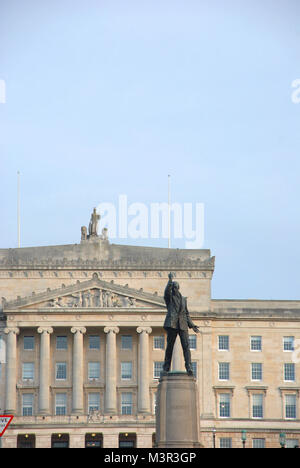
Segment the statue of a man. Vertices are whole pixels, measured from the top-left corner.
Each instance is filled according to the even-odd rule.
[[[100,218],[100,215],[97,214],[96,209],[95,207],[92,214],[89,225],[89,236],[98,236],[97,230],[98,222]]]
[[[193,375],[189,342],[188,328],[192,328],[194,332],[199,333],[199,329],[191,320],[187,307],[187,298],[182,296],[179,290],[179,284],[173,280],[173,274],[169,273],[169,280],[165,289],[164,298],[168,310],[164,324],[164,328],[167,332],[167,346],[165,354],[165,358],[163,368],[164,373],[168,372],[170,368],[174,344],[177,336],[179,333],[184,356],[186,370],[189,375]]]

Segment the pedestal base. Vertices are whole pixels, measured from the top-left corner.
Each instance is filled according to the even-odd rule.
[[[174,371],[162,376],[159,382],[157,397],[156,418],[156,446],[159,448],[193,448],[200,447],[199,438],[199,421],[198,392],[196,379],[184,372],[178,372]]]

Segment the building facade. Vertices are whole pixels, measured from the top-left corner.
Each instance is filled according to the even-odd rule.
[[[300,438],[299,376],[300,372],[300,301],[218,300],[211,299],[211,284],[214,268],[214,259],[208,250],[186,250],[128,246],[111,244],[105,235],[86,235],[86,230],[82,230],[81,244],[0,250],[0,291],[2,299],[0,314],[0,414],[14,414],[14,419],[1,440],[2,448],[29,447],[128,447],[149,448],[155,445],[155,397],[166,345],[166,337],[162,327],[166,312],[163,295],[169,272],[173,272],[183,295],[187,297],[191,318],[200,329],[199,335],[191,331],[190,339],[193,367],[198,382],[201,443],[203,447],[242,447],[242,433],[246,447],[280,447],[279,436],[284,434],[286,447],[298,445]],[[172,369],[184,370],[183,359],[180,343],[175,344]]]

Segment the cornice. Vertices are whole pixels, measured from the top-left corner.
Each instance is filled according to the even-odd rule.
[[[138,290],[127,286],[122,286],[114,283],[114,280],[107,282],[99,279],[98,273],[94,273],[92,279],[82,282],[78,281],[74,284],[69,286],[62,285],[60,288],[54,289],[49,288],[44,292],[39,293],[24,297],[19,297],[15,300],[9,301],[9,302],[2,298],[2,305],[4,312],[17,309],[31,305],[38,304],[56,297],[65,296],[69,294],[73,294],[93,288],[101,288],[121,295],[126,297],[130,297],[150,303],[154,306],[160,306],[164,308],[165,306],[164,298],[154,293],[153,294],[145,292],[141,289]],[[68,308],[62,308],[62,310],[66,310]],[[53,308],[52,310],[61,310]],[[76,308],[77,312],[80,308]]]
[[[96,242],[87,242],[87,244],[75,244],[56,246],[34,247],[15,249],[0,249],[0,270],[11,269],[37,269],[41,270],[50,269],[101,269],[105,270],[116,269],[134,269],[139,270],[168,269],[166,270],[175,269],[182,270],[187,269],[214,270],[215,258],[210,256],[210,251],[206,249],[193,250],[183,249],[174,249],[110,244],[106,242],[98,241]]]

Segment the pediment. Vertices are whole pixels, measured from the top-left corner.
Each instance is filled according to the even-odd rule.
[[[36,294],[34,293],[30,296],[22,298],[19,296],[17,300],[8,302],[3,299],[3,312],[15,309],[52,309],[75,308],[85,309],[88,308],[94,309],[119,308],[165,308],[165,303],[163,297],[150,293],[116,284],[112,281],[108,282],[99,279],[98,274],[94,273],[92,280],[82,282],[78,281],[74,284],[69,286],[63,286],[60,288],[52,290],[48,288],[46,292]]]

